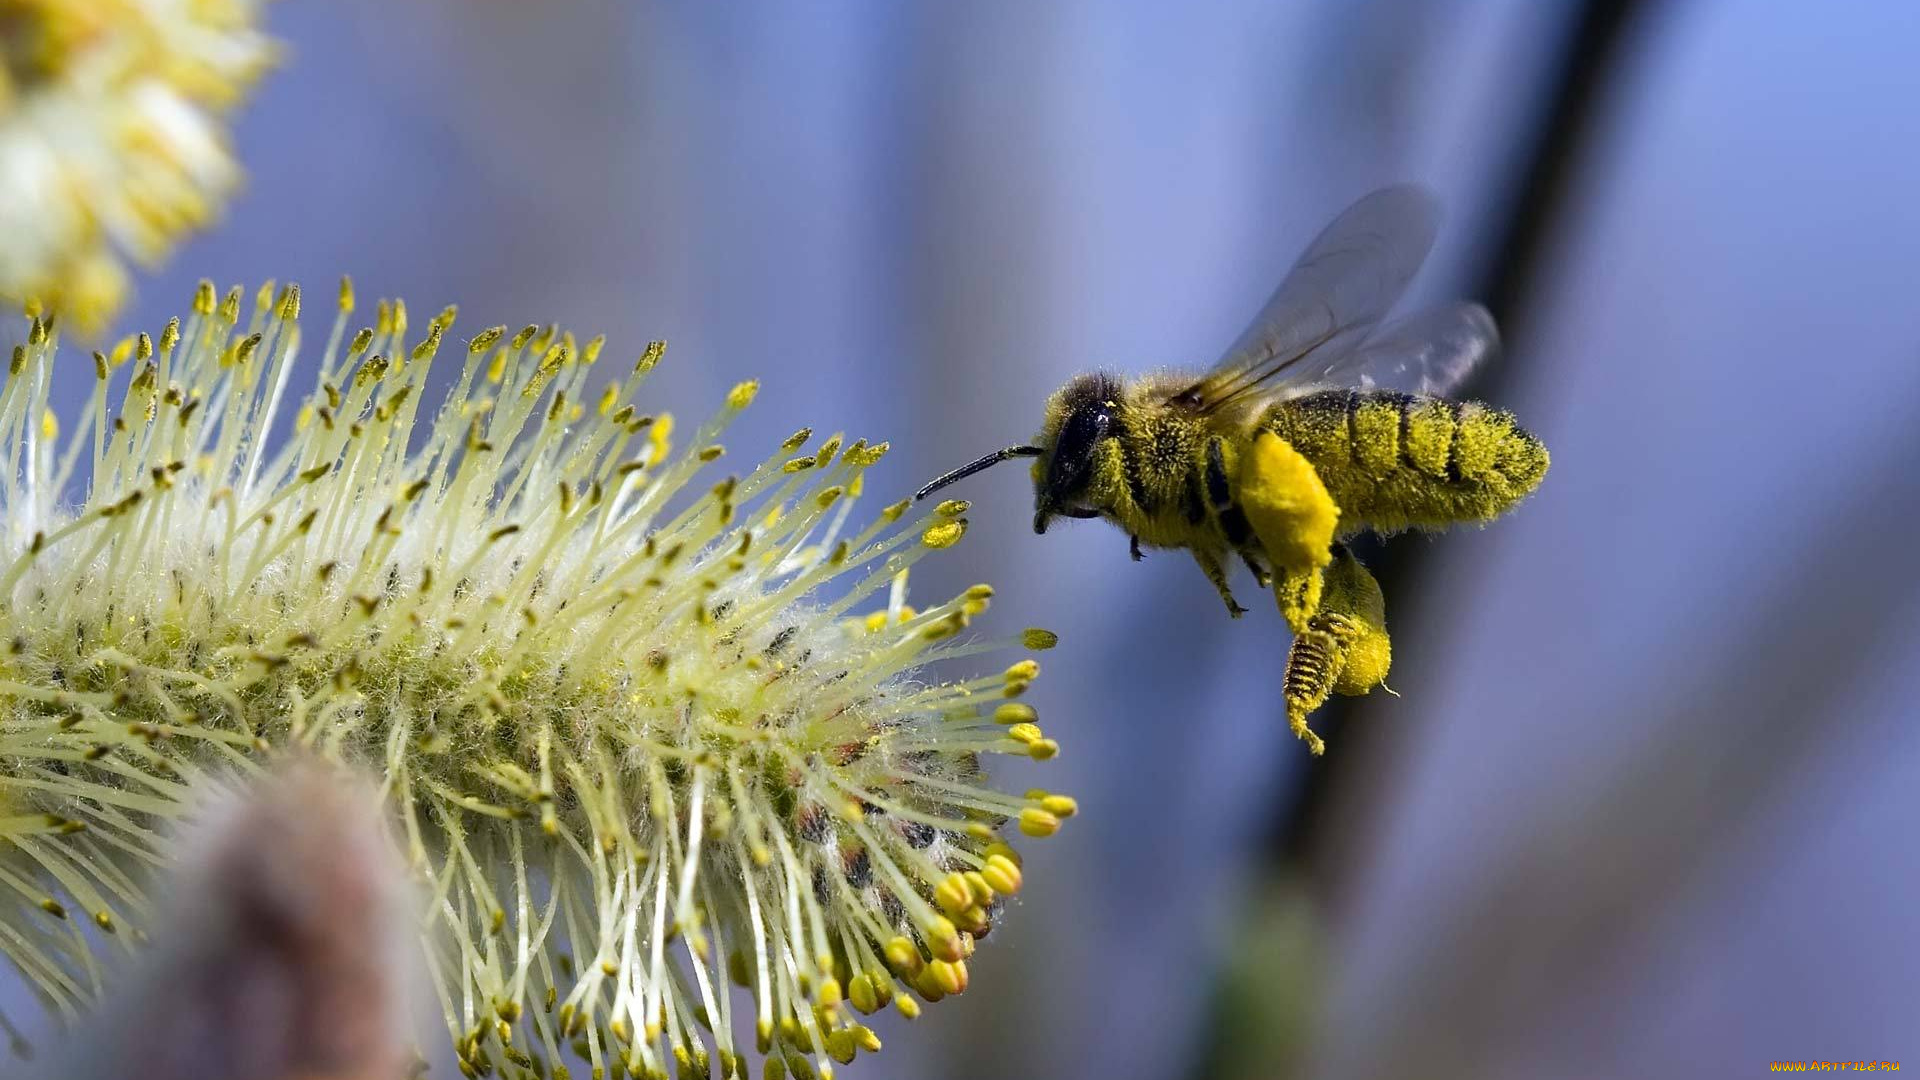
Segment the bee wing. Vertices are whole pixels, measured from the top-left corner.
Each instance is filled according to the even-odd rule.
[[[1460,385],[1475,368],[1499,350],[1499,334],[1492,315],[1478,303],[1463,303],[1422,311],[1389,324],[1358,347],[1320,363],[1317,354],[1300,366],[1299,379],[1289,378],[1286,385],[1398,390],[1416,394],[1444,396]]]
[[[1427,256],[1436,235],[1439,213],[1433,197],[1423,188],[1401,184],[1367,194],[1334,219],[1308,247],[1244,333],[1201,380],[1173,395],[1172,401],[1205,413],[1254,398],[1271,396],[1336,367],[1366,339],[1399,298]]]

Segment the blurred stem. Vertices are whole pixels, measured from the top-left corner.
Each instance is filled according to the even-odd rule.
[[[1281,1080],[1303,1074],[1315,1029],[1321,1021],[1326,952],[1323,922],[1303,879],[1282,873],[1261,884],[1233,936],[1234,947],[1215,986],[1211,1015],[1215,1034],[1204,1046],[1196,1075],[1212,1080]]]

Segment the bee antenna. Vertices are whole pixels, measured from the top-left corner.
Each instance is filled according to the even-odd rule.
[[[997,464],[1017,457],[1037,457],[1044,453],[1043,448],[1030,445],[1017,445],[990,453],[957,469],[940,476],[917,491],[914,497],[916,501],[922,500],[935,491]]]

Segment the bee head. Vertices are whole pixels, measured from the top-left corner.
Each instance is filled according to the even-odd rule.
[[[1078,376],[1049,400],[1046,417],[1037,445],[1019,445],[996,451],[945,474],[922,487],[914,497],[918,501],[955,482],[997,464],[1018,457],[1037,457],[1033,470],[1036,495],[1035,532],[1044,533],[1052,516],[1092,518],[1100,513],[1082,501],[1095,477],[1101,442],[1115,434],[1117,413],[1121,408],[1123,388],[1118,380],[1107,373]]]
[[[1052,516],[1092,517],[1098,513],[1081,502],[1095,476],[1098,446],[1115,433],[1115,415],[1121,406],[1122,386],[1112,375],[1097,373],[1074,378],[1049,404],[1047,421],[1039,442],[1043,452],[1035,468],[1035,532],[1044,533]]]

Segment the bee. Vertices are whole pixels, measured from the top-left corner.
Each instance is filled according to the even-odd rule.
[[[1136,562],[1144,549],[1186,549],[1235,619],[1246,613],[1229,588],[1228,567],[1236,557],[1275,598],[1296,639],[1286,684],[1290,720],[1315,753],[1324,748],[1304,720],[1331,692],[1365,693],[1385,680],[1387,643],[1377,584],[1345,545],[1356,536],[1491,522],[1536,489],[1550,464],[1545,446],[1503,410],[1446,396],[1498,347],[1498,330],[1484,306],[1457,302],[1382,324],[1426,259],[1438,231],[1438,205],[1422,187],[1403,184],[1371,192],[1337,216],[1307,248],[1248,327],[1216,363],[1201,373],[1167,371],[1131,378],[1104,371],[1078,376],[1051,396],[1035,442],[996,451],[929,482],[917,499],[1006,460],[1032,458],[1036,534],[1057,518],[1103,518],[1125,530]]]

